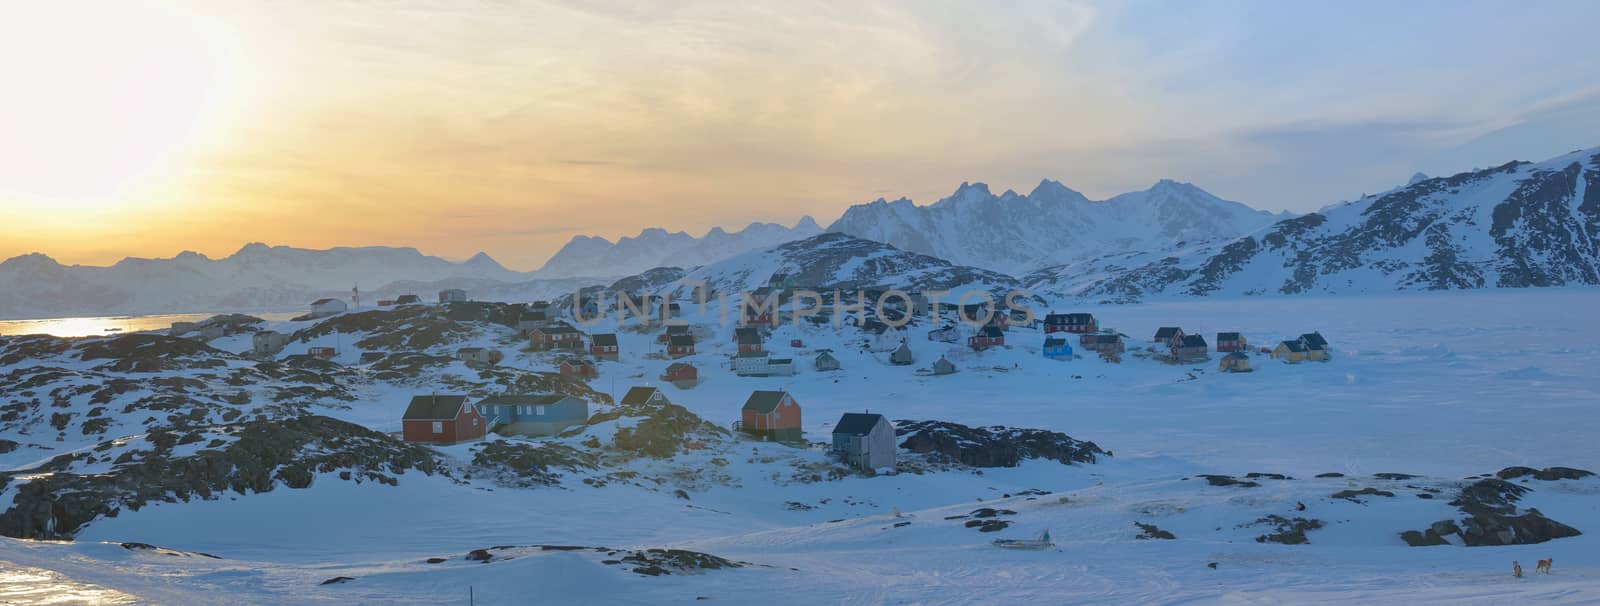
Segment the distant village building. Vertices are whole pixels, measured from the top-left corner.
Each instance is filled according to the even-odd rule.
[[[764,350],[763,340],[760,331],[754,327],[740,327],[735,330],[735,338],[738,353],[742,354],[749,353],[758,353]]]
[[[467,301],[467,293],[462,289],[445,289],[438,292],[438,299],[439,303],[446,303],[463,302]]]
[[[832,452],[843,459],[846,463],[864,470],[871,470],[894,466],[896,461],[895,433],[893,426],[883,415],[874,413],[844,413],[836,424],[832,433]]]
[[[1083,334],[1079,338],[1080,347],[1087,351],[1092,351],[1103,356],[1115,356],[1125,352],[1126,346],[1120,334],[1112,333]]]
[[[1043,356],[1048,359],[1059,360],[1065,359],[1070,360],[1073,356],[1073,350],[1065,337],[1047,337],[1044,342],[1042,350]]]
[[[226,328],[222,324],[214,323],[200,323],[189,338],[199,341],[209,341],[221,338],[226,335]]]
[[[572,396],[560,394],[535,394],[531,395],[497,395],[488,397],[478,402],[477,409],[499,435],[548,436],[555,435],[570,427],[585,424],[588,418],[588,405],[585,400]]]
[[[674,362],[668,366],[660,377],[662,381],[669,382],[681,389],[691,388],[698,383],[698,374],[697,369],[694,365],[683,362]]]
[[[446,445],[478,440],[484,438],[488,424],[479,412],[466,404],[466,395],[426,395],[413,397],[403,415],[402,424],[403,441]]]
[[[170,327],[167,336],[176,337],[182,336],[195,330],[198,326],[197,322],[182,321],[178,322],[173,322]]]
[[[569,358],[560,363],[558,368],[561,376],[574,377],[585,379],[591,379],[597,377],[599,373],[595,365],[590,361],[574,358]]]
[[[1225,354],[1219,362],[1219,372],[1251,372],[1252,369],[1249,362],[1249,356],[1242,352],[1236,351]]]
[[[617,337],[616,333],[604,333],[593,335],[591,339],[590,353],[600,359],[612,360],[616,360],[620,358],[620,354]]]
[[[914,363],[914,354],[907,342],[901,342],[899,347],[891,353],[889,359],[891,364],[902,366],[910,365]]]
[[[470,364],[492,365],[497,364],[503,359],[503,353],[496,349],[475,346],[461,348],[457,350],[456,357],[461,360]]]
[[[684,324],[667,324],[662,334],[657,337],[657,342],[663,344],[667,343],[672,336],[677,336],[681,335],[686,336],[691,334],[690,326]]]
[[[1201,334],[1186,334],[1181,337],[1171,351],[1173,359],[1183,362],[1188,362],[1208,359],[1208,345]]]
[[[309,347],[307,350],[307,355],[317,358],[324,359],[331,359],[337,355],[336,349],[332,347],[319,346],[317,347]]]
[[[1094,333],[1099,330],[1098,323],[1092,313],[1077,313],[1055,314],[1046,314],[1043,325],[1046,334],[1061,332],[1080,334]]]
[[[869,346],[870,351],[877,352],[883,352],[894,351],[904,344],[905,340],[904,335],[898,329],[884,325],[881,330],[877,331],[871,338],[871,342]]]
[[[401,294],[393,302],[394,305],[404,305],[419,304],[423,302],[417,294]]]
[[[732,359],[732,368],[738,376],[754,377],[777,376],[787,376],[795,374],[793,360],[788,358],[776,358],[771,356],[766,352],[749,352],[739,354]]]
[[[255,333],[252,337],[252,354],[263,357],[276,355],[284,349],[287,344],[287,335],[279,332],[268,330],[263,330]]]
[[[747,307],[741,297],[740,304],[740,311],[741,323],[746,325],[769,324],[773,322],[773,310],[776,306],[770,306],[766,303],[777,296],[772,287],[762,286],[749,293],[749,303]]]
[[[1306,349],[1306,359],[1316,361],[1325,361],[1328,357],[1328,341],[1318,332],[1301,334],[1299,341],[1303,343]]]
[[[815,369],[820,372],[832,371],[839,370],[841,366],[839,360],[829,351],[825,350],[818,354],[814,362]]]
[[[693,355],[695,352],[695,341],[693,336],[685,334],[671,336],[668,341],[668,355],[675,358]]]
[[[341,299],[327,298],[323,298],[312,302],[310,308],[311,315],[319,317],[335,315],[346,312],[348,308],[347,304]]]
[[[1216,336],[1216,351],[1221,352],[1231,352],[1246,351],[1248,348],[1248,342],[1237,332],[1219,332]]]
[[[1297,363],[1307,359],[1307,350],[1303,342],[1297,339],[1281,341],[1272,351],[1271,358],[1281,360],[1290,363]]]
[[[802,439],[802,422],[801,407],[795,399],[785,391],[759,390],[752,393],[742,408],[739,429],[745,433],[777,441],[795,442]]]
[[[1158,343],[1165,344],[1169,347],[1176,347],[1184,335],[1184,331],[1178,327],[1162,327],[1157,330],[1152,340],[1153,343]]]
[[[977,330],[973,335],[968,338],[968,345],[971,349],[979,351],[993,347],[1003,346],[1005,342],[1005,338],[1004,334],[998,326],[992,325],[985,325]]]
[[[546,311],[539,311],[525,310],[519,315],[517,323],[517,330],[520,335],[526,336],[534,329],[539,328],[545,325],[549,322],[549,317]]]
[[[530,330],[529,337],[531,346],[537,350],[579,350],[582,346],[582,333],[572,326],[565,324],[552,325],[536,327]]]
[[[946,375],[953,374],[957,371],[955,365],[943,356],[942,356],[932,364],[932,370],[934,375]]]
[[[658,388],[647,386],[636,386],[630,388],[619,403],[625,406],[662,406],[670,403],[665,394]]]

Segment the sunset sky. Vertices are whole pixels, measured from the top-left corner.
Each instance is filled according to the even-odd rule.
[[[619,237],[652,226],[699,233],[758,220],[790,223],[808,213],[826,225],[849,205],[885,196],[931,202],[968,180],[1027,191],[1042,178],[1056,179],[1095,198],[1147,187],[1163,176],[1193,182],[1215,194],[1266,209],[1304,211],[1402,183],[1416,170],[1440,174],[1600,145],[1600,54],[1594,48],[1597,2],[1121,2],[879,3],[437,0],[428,2],[51,0],[0,4],[0,258],[39,250],[67,263],[106,264],[125,256],[169,256],[186,249],[221,257],[252,241],[298,246],[401,245],[456,259],[483,250],[515,269],[534,269],[573,234]]]

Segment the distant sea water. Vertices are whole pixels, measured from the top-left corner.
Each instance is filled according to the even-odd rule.
[[[174,314],[34,319],[0,320],[0,335],[46,334],[61,337],[102,336],[141,331],[166,330],[175,322],[197,322],[220,314],[216,313],[183,313]],[[272,312],[238,312],[270,321],[287,321],[306,312],[302,311],[287,312],[276,311]]]

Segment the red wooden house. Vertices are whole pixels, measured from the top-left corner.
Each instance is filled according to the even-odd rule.
[[[1248,351],[1248,342],[1237,332],[1218,332],[1216,338],[1216,342],[1215,347],[1218,352]]]
[[[982,350],[992,347],[1003,346],[1005,342],[1004,334],[1000,328],[991,324],[983,326],[974,334],[968,338],[968,346],[975,350]]]
[[[773,324],[773,315],[772,311],[777,306],[768,304],[776,295],[771,287],[760,287],[748,294],[748,305],[742,297],[740,302],[741,318],[741,323],[746,325],[763,324]]]
[[[615,360],[619,358],[619,348],[616,334],[612,333],[605,333],[593,335],[589,350],[592,355],[604,359]]]
[[[324,359],[329,359],[335,357],[337,353],[336,349],[332,347],[311,347],[307,349],[307,354],[313,357]]]
[[[758,353],[763,351],[763,341],[760,333],[755,327],[743,327],[736,329],[735,339],[738,349],[738,353]]]
[[[1044,329],[1047,334],[1058,332],[1064,332],[1076,334],[1085,334],[1096,333],[1099,329],[1097,321],[1091,313],[1078,313],[1056,314],[1046,314],[1044,322]]]
[[[1182,339],[1185,335],[1184,331],[1178,327],[1160,327],[1152,339],[1152,343],[1161,343],[1165,344],[1170,348],[1175,348],[1181,346]]]
[[[672,357],[681,357],[695,354],[695,342],[693,336],[687,335],[676,335],[669,338],[667,349],[668,355]]]
[[[559,349],[582,350],[582,333],[570,325],[560,324],[551,326],[536,327],[529,330],[530,343],[533,348],[539,350]]]
[[[451,444],[482,439],[487,432],[487,423],[475,408],[466,404],[466,397],[461,395],[428,395],[413,397],[403,416],[402,425],[403,441],[439,444]]]
[[[559,371],[562,376],[576,377],[584,379],[590,379],[598,376],[598,370],[592,362],[574,358],[563,361],[559,367]]]
[[[772,440],[793,442],[802,440],[801,417],[801,409],[797,401],[785,391],[758,390],[752,393],[742,408],[739,429],[747,433]]]
[[[667,343],[671,337],[682,335],[691,335],[690,328],[687,324],[668,324],[662,334],[658,335],[657,342],[663,344]]]
[[[697,368],[691,364],[682,362],[676,362],[669,365],[660,377],[662,381],[670,382],[679,387],[691,386],[698,381],[698,375]]]

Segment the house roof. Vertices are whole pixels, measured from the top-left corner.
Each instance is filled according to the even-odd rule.
[[[787,393],[780,390],[757,390],[750,395],[742,408],[743,411],[750,411],[764,414],[774,411]]]
[[[466,395],[422,395],[413,397],[403,416],[403,420],[448,420],[455,419],[460,413],[466,401]]]
[[[1288,340],[1280,342],[1279,346],[1287,349],[1292,352],[1302,352],[1306,351],[1304,344],[1298,340]]]
[[[792,364],[793,360],[789,358],[768,358],[768,365],[773,365]]]
[[[502,394],[487,397],[479,401],[478,406],[527,405],[553,405],[571,397],[563,394]]]
[[[823,351],[819,353],[816,359],[820,361],[823,360],[831,360],[838,361],[829,351]]]
[[[646,404],[655,394],[659,393],[658,389],[654,387],[637,386],[630,388],[621,400],[621,404],[628,405]]]
[[[323,298],[312,302],[311,305],[315,306],[336,301],[338,299],[328,298]]]
[[[681,335],[673,335],[669,336],[668,344],[675,347],[692,346],[696,343],[691,335],[683,334]]]
[[[1160,327],[1155,335],[1155,339],[1168,339],[1181,332],[1181,328],[1177,327]]]
[[[895,357],[907,356],[911,356],[913,352],[909,347],[907,343],[902,342],[899,348],[894,351],[892,355]]]
[[[1229,353],[1224,357],[1232,359],[1247,359],[1248,357],[1245,353],[1235,351]]]
[[[1044,342],[1044,347],[1057,347],[1067,344],[1066,339],[1055,337],[1047,337]]]
[[[1240,339],[1240,333],[1236,332],[1219,332],[1216,337],[1219,342],[1224,341],[1232,341]]]
[[[745,351],[737,353],[736,357],[741,358],[769,357],[769,352],[761,351]]]
[[[565,366],[583,367],[587,366],[592,367],[594,364],[587,360],[575,358],[570,358],[562,361],[560,365]]]
[[[458,353],[464,354],[469,353],[476,353],[484,350],[485,349],[482,347],[471,346],[473,347],[464,347],[459,349]]]
[[[985,325],[977,331],[977,335],[988,338],[1004,338],[1004,332],[998,327],[994,325]]]
[[[883,415],[875,413],[844,413],[836,424],[832,433],[838,435],[867,436],[879,422],[886,422]]]
[[[550,326],[540,327],[533,329],[543,333],[550,334],[562,334],[578,332],[576,328],[566,324],[556,324]]]
[[[762,344],[762,339],[759,331],[752,328],[739,328],[736,333],[737,342],[741,345],[758,345]]]
[[[1203,336],[1196,334],[1190,334],[1183,337],[1180,343],[1181,347],[1198,347],[1203,348],[1207,346],[1207,343]]]
[[[1300,340],[1304,341],[1307,345],[1312,345],[1324,347],[1328,344],[1327,340],[1318,332],[1313,332],[1300,335]]]
[[[604,333],[602,334],[597,334],[592,336],[592,345],[597,346],[607,346],[614,347],[618,345],[617,339],[617,335],[613,333]]]
[[[692,364],[681,362],[675,362],[666,367],[666,372],[670,373],[674,373],[686,370],[697,370]]]

